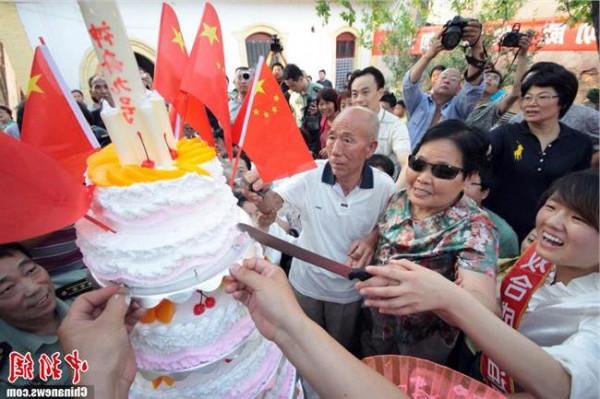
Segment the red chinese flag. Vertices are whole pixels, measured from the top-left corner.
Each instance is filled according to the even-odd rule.
[[[316,165],[297,126],[294,118],[278,83],[265,63],[263,63],[258,78],[256,78],[247,110],[248,118],[245,135],[240,139],[240,145],[256,166],[261,177],[265,182],[269,182],[314,168]]]
[[[62,228],[73,223],[82,217],[88,211],[91,197],[83,185],[75,181],[56,160],[33,146],[19,141],[0,131],[0,187],[6,188],[0,198],[0,244],[24,240],[43,235]]]
[[[184,122],[190,124],[201,136],[204,140],[213,146],[214,142],[212,131],[204,105],[199,101],[180,91],[182,77],[189,60],[177,17],[172,7],[167,4],[163,3],[159,36],[157,59],[155,68],[154,87],[167,101],[173,105],[182,118]]]
[[[59,73],[46,47],[42,45],[36,48],[27,89],[27,98],[25,105],[21,138],[25,142],[32,144],[59,162],[78,182],[83,183],[83,174],[86,168],[86,159],[99,145],[90,127]]]
[[[242,132],[245,116],[247,109],[249,100],[251,96],[247,94],[244,99],[236,117],[236,118],[232,127],[232,131],[231,136],[233,144],[239,144],[241,138]],[[253,87],[252,88],[253,82],[248,89],[248,93],[252,93]]]
[[[219,122],[224,131],[225,143],[229,153],[231,154],[231,124],[229,114],[226,78],[222,34],[218,16],[214,8],[210,3],[206,3],[203,15],[192,50],[181,84],[181,90],[208,107]]]

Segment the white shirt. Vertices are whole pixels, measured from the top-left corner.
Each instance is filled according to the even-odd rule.
[[[574,279],[566,286],[562,283],[550,284],[554,276],[551,274],[544,284],[533,295],[518,330],[555,358],[571,376],[571,388],[570,399],[595,399],[599,397],[600,378],[598,372],[598,362],[600,358],[600,273],[596,272],[585,276]]]
[[[339,262],[345,263],[348,251],[352,242],[365,236],[372,231],[386,207],[387,203],[395,188],[393,180],[381,171],[365,166],[361,183],[345,196],[340,186],[336,181],[331,168],[326,161],[317,161],[318,168],[294,176],[274,189],[283,199],[299,209],[302,226],[302,231],[297,241],[298,245]],[[306,296],[319,300],[343,304],[354,302],[361,298],[354,286],[355,282],[294,258],[289,275],[290,282],[297,291]]]
[[[398,164],[397,157],[401,154],[405,154],[410,153],[411,148],[409,135],[406,123],[402,122],[398,117],[380,107],[380,110],[378,114],[380,125],[378,133],[378,144],[375,153],[385,155],[391,158],[394,163]]]

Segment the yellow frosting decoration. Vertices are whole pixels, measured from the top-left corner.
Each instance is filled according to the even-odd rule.
[[[194,172],[201,175],[210,175],[207,171],[199,165],[213,159],[216,155],[214,149],[199,138],[179,140],[177,144],[177,158],[174,162],[173,169],[146,168],[135,165],[121,165],[113,143],[87,158],[88,177],[95,185],[104,187],[113,186],[128,186],[137,183],[176,179],[190,172]]]

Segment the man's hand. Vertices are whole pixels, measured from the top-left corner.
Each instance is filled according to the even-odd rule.
[[[90,292],[82,295],[75,300],[57,332],[62,348],[65,353],[78,350],[82,358],[89,362],[89,372],[82,375],[82,383],[96,386],[96,392],[100,391],[110,393],[110,397],[121,398],[126,398],[129,388],[135,377],[136,371],[135,355],[128,335],[145,310],[136,304],[128,304],[125,297],[125,292],[121,287],[112,286]]]
[[[527,55],[531,42],[532,38],[533,37],[528,34],[528,35],[521,36],[519,40],[519,51],[518,55],[521,57],[525,57]]]
[[[442,32],[439,32],[432,40],[425,54],[426,58],[430,60],[436,57],[441,51],[445,50],[442,44],[441,37],[442,39]]]
[[[367,265],[371,260],[374,254],[374,245],[372,241],[369,237],[366,237],[361,239],[353,241],[349,249],[348,253],[348,257],[346,261],[347,265],[353,268],[361,268]]]
[[[476,20],[471,20],[463,29],[463,34],[462,39],[468,42],[470,46],[474,49],[482,49],[483,47],[481,38],[482,30],[482,26],[480,22]],[[474,55],[479,58],[478,54]]]

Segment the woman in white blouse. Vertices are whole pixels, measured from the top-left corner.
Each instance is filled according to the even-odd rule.
[[[599,200],[599,171],[588,170],[570,174],[556,181],[542,199],[543,204],[537,214],[536,223],[538,238],[535,249],[538,255],[555,265],[540,283],[528,302],[516,331],[482,305],[467,292],[436,273],[405,260],[396,261],[384,267],[366,267],[375,277],[356,285],[366,299],[365,305],[378,308],[381,313],[400,315],[432,310],[448,322],[462,329],[499,368],[514,379],[517,392],[514,397],[565,398],[598,398],[600,383],[596,365],[600,357],[600,284],[599,261],[600,254],[598,222]]]

